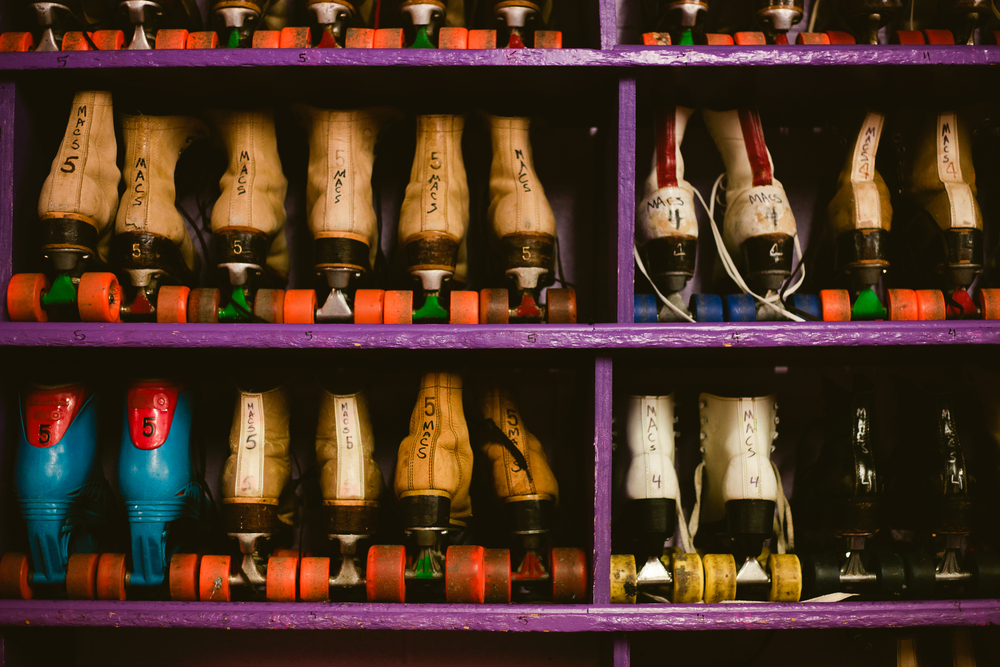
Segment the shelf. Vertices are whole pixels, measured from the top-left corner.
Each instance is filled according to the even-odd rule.
[[[864,45],[825,47],[790,45],[786,46],[670,46],[652,47],[626,46],[616,47],[614,54],[622,60],[622,66],[754,66],[758,67],[799,65],[820,66],[921,65],[984,65],[1000,63],[1000,46],[938,46]]]

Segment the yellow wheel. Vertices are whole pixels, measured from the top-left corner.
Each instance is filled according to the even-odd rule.
[[[802,588],[802,572],[800,562],[796,555],[788,554],[774,554],[769,557],[767,566],[771,579],[771,589],[769,595],[769,602],[798,602],[801,596]]]
[[[672,602],[677,603],[693,603],[702,601],[705,591],[705,575],[701,558],[696,552],[686,554],[675,554],[672,559],[673,591]]]
[[[635,604],[637,595],[637,570],[634,555],[612,555],[610,580],[611,586],[611,602],[617,604]]]
[[[704,573],[704,601],[710,603],[720,602],[724,600],[734,600],[736,595],[736,565],[734,557],[730,554],[705,554],[702,558]]]

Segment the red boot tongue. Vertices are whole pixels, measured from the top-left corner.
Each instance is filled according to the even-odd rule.
[[[167,383],[160,384],[144,383],[130,387],[127,395],[128,425],[132,443],[138,448],[144,450],[156,449],[164,443],[168,436],[181,389],[179,386]]]
[[[32,446],[46,448],[58,444],[77,414],[85,398],[85,388],[81,386],[44,389],[32,391],[26,398],[24,408],[24,429],[26,439]]]

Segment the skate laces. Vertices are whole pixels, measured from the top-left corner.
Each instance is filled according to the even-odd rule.
[[[633,245],[634,258],[641,273],[651,284],[655,293],[661,302],[674,312],[678,316],[687,321],[692,323],[697,321],[692,316],[667,299],[660,291],[650,277],[639,254],[637,247]]]
[[[794,534],[791,507],[784,492],[780,473],[775,463],[771,460],[771,464],[777,483],[776,512],[773,523],[774,532],[777,537],[777,554],[783,554],[794,549]]]
[[[503,445],[505,449],[509,452],[523,472],[527,475],[529,481],[533,481],[530,469],[525,455],[507,435],[496,424],[492,418],[486,418],[481,422],[479,426],[475,431],[474,436],[475,440],[482,444],[494,440]]]
[[[701,501],[702,495],[703,477],[705,465],[705,461],[701,461],[698,465],[695,471],[695,476],[694,481],[696,502],[691,515],[691,519],[688,528],[689,538],[692,542],[696,536],[699,528]]]

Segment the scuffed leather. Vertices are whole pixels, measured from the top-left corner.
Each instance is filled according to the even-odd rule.
[[[382,472],[374,457],[374,436],[369,412],[367,391],[348,394],[333,394],[321,388],[319,411],[315,445],[317,461],[320,467],[320,488],[324,500],[378,500],[384,488]]]
[[[674,142],[676,186],[659,187],[658,170],[659,151],[654,149],[651,171],[644,184],[643,197],[636,210],[636,240],[640,247],[648,241],[669,236],[681,236],[698,238],[698,227],[695,208],[695,196],[691,184],[684,179],[684,164],[681,149],[687,123],[694,110],[681,107],[673,107],[674,125]]]
[[[939,114],[927,113],[920,119],[915,144],[916,153],[909,181],[909,194],[933,217],[940,229],[947,230],[952,228],[983,229],[982,215],[976,198],[977,192],[971,146],[972,132],[971,122],[966,115],[953,112]]]
[[[282,494],[290,478],[290,448],[288,398],[287,391],[283,386],[264,392],[252,392],[240,391],[239,399],[236,403],[229,441],[230,454],[225,463],[222,475],[222,498],[237,498],[237,464],[240,447],[244,445],[241,441],[241,424],[244,417],[245,397],[258,393],[262,396],[263,408],[263,434],[256,438],[256,446],[264,446],[264,465],[262,499],[276,501]]]
[[[868,112],[852,148],[847,157],[838,179],[838,190],[828,207],[828,216],[832,235],[865,229],[876,229],[891,230],[892,212],[890,194],[883,178],[876,168],[876,156],[884,121],[883,116],[876,112]]]
[[[674,466],[675,439],[674,432],[674,398],[672,394],[665,396],[629,396],[626,432],[626,445],[629,453],[622,491],[624,500],[659,498],[673,499],[677,498],[678,482]]]

